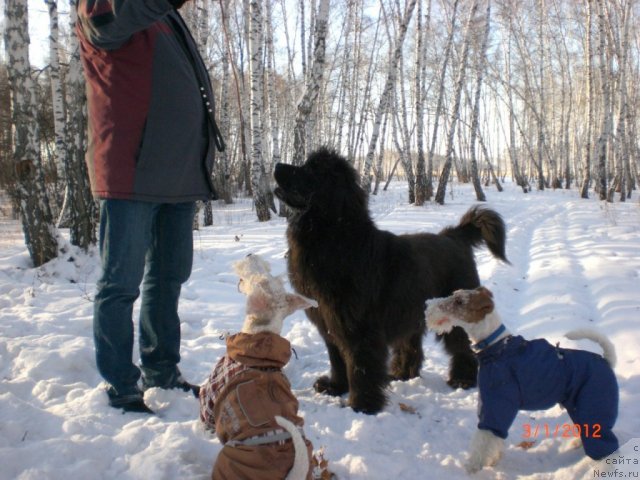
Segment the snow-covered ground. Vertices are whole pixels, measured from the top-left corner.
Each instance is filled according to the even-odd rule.
[[[96,251],[81,255],[67,245],[59,258],[40,268],[32,269],[16,224],[3,220],[0,233],[0,479],[206,479],[221,445],[199,425],[197,400],[185,393],[150,390],[145,399],[159,415],[121,414],[108,406],[94,363],[92,335],[92,296],[100,269]],[[599,351],[597,346],[586,341],[577,344],[562,337],[569,329],[590,326],[606,333],[617,347],[620,411],[616,431],[623,442],[640,436],[640,205],[636,193],[630,202],[609,204],[578,198],[576,191],[550,191],[525,193],[509,184],[503,193],[487,188],[488,205],[502,214],[508,227],[507,254],[513,265],[500,264],[482,248],[476,256],[482,282],[493,290],[499,311],[510,329],[529,338],[545,337],[553,343]],[[317,376],[328,372],[328,359],[320,337],[301,311],[286,320],[284,333],[297,352],[285,370],[300,401],[306,434],[329,462],[329,468],[340,479],[468,479],[463,467],[476,423],[477,391],[452,391],[446,384],[448,358],[430,334],[423,340],[427,358],[420,378],[391,384],[389,405],[375,417],[352,412],[341,400],[314,393],[312,385]],[[231,206],[216,206],[215,226],[196,231],[194,272],[183,290],[181,305],[183,343],[181,369],[190,381],[202,382],[225,349],[220,335],[240,329],[244,303],[230,264],[249,253],[259,253],[271,262],[274,273],[285,272],[286,222],[280,218],[258,224],[249,201],[242,200]],[[551,438],[556,427],[570,422],[560,407],[542,412],[521,412],[511,429],[502,463],[475,475],[480,479],[563,479],[590,478],[603,467],[586,458],[570,438]],[[453,185],[444,207],[431,204],[421,208],[407,205],[405,184],[397,183],[371,201],[371,210],[379,227],[395,232],[436,231],[456,221],[476,201],[470,186]],[[526,428],[538,428],[538,439],[525,438]]]

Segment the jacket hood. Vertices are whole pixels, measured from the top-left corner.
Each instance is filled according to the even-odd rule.
[[[234,360],[248,367],[269,367],[282,368],[287,364],[291,356],[291,349],[290,342],[279,335],[269,332],[261,332],[256,334],[238,333],[227,338],[227,354]]]

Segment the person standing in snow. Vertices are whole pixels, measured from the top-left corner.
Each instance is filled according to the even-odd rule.
[[[150,387],[179,388],[197,394],[198,388],[184,380],[178,367],[180,359],[180,321],[178,315],[178,302],[182,284],[190,277],[193,254],[192,226],[196,201],[216,198],[211,179],[215,150],[224,150],[224,144],[214,118],[213,93],[209,77],[194,40],[178,11],[186,0],[79,0],[77,5],[80,46],[87,87],[89,140],[86,157],[93,195],[100,200],[100,228],[99,243],[103,272],[97,284],[94,311],[94,334],[97,368],[106,381],[110,406],[128,411],[153,413],[143,401],[143,392]],[[134,326],[132,321],[133,307],[143,285],[139,323],[140,368],[133,363]]]

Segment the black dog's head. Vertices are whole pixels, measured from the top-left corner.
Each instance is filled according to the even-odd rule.
[[[304,165],[296,166],[279,163],[275,166],[274,176],[278,186],[274,192],[276,196],[290,207],[297,210],[307,210],[313,208],[324,212],[336,214],[343,214],[346,209],[362,211],[367,211],[367,195],[360,185],[358,174],[351,164],[343,157],[334,151],[326,148],[321,148],[310,154]]]

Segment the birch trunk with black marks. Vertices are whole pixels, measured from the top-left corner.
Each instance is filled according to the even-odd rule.
[[[524,193],[530,192],[530,187],[528,181],[523,174],[518,155],[516,140],[516,134],[517,130],[516,123],[516,115],[513,97],[512,76],[512,44],[513,28],[510,27],[508,32],[507,49],[505,55],[505,70],[507,94],[509,114],[509,155],[511,166],[512,175],[517,185],[521,187]],[[509,22],[513,21],[510,15]]]
[[[230,91],[229,86],[231,81],[231,50],[229,42],[225,42],[227,47],[220,57],[222,74],[221,92],[219,104],[220,120],[220,130],[223,137],[228,139],[231,130],[230,109],[230,103],[229,99]],[[230,157],[230,149],[226,149],[222,152],[216,152],[216,161],[214,165],[214,183],[221,199],[228,205],[233,203],[233,198],[231,184]],[[230,0],[220,0],[220,13],[222,28],[225,37],[228,37],[229,27],[229,8]],[[241,109],[238,115],[241,118]],[[241,105],[240,100],[237,105]]]
[[[427,194],[426,168],[425,164],[424,145],[424,90],[423,85],[424,81],[425,48],[423,39],[422,16],[422,0],[418,0],[418,5],[416,23],[415,69],[414,76],[415,100],[416,130],[416,145],[417,149],[416,172],[415,197],[415,206],[421,206],[424,204]],[[429,15],[427,13],[427,28],[428,30]]]
[[[317,101],[321,88],[325,66],[326,38],[327,40],[329,5],[329,0],[321,0],[318,6],[318,12],[315,18],[314,46],[313,63],[310,69],[304,93],[297,105],[297,110],[294,131],[293,160],[292,161],[293,165],[299,165],[303,163],[308,151],[312,145],[307,145],[310,137],[311,129],[309,123],[310,117]]]
[[[593,27],[593,0],[586,0],[587,9],[586,24],[586,45],[585,49],[586,57],[587,102],[588,104],[588,109],[585,144],[584,149],[583,174],[583,180],[581,188],[581,197],[585,199],[589,198],[589,191],[591,180],[591,164],[592,144],[591,144],[594,119],[594,94],[595,96],[593,81],[593,47],[592,43]]]
[[[457,12],[459,0],[455,0],[453,6],[452,16],[449,34],[445,48],[444,57],[440,74],[440,78],[439,89],[434,119],[434,123],[429,151],[428,150],[426,185],[427,185],[426,196],[426,200],[430,200],[433,195],[433,179],[432,175],[433,169],[433,162],[438,135],[440,119],[442,115],[444,104],[445,90],[447,70],[448,64],[450,60],[457,20]]]
[[[349,137],[348,158],[353,162],[360,151],[364,140],[364,136],[369,116],[369,108],[372,86],[374,80],[378,43],[381,20],[384,10],[382,7],[376,23],[376,29],[373,42],[369,48],[361,43],[363,42],[362,28],[358,28],[357,47],[354,64],[358,65],[368,49],[369,51],[369,57],[368,66],[364,89],[358,88],[360,75],[358,67],[353,69],[352,91],[353,93],[352,108],[349,123]],[[358,105],[361,105],[359,113],[357,112]],[[363,90],[362,94],[359,90]]]
[[[354,2],[347,5],[347,15],[343,27],[342,36],[344,39],[343,53],[338,57],[341,64],[340,71],[340,77],[338,91],[335,97],[338,102],[335,123],[333,127],[332,142],[338,152],[342,147],[345,121],[348,103],[347,100],[347,94],[350,89],[349,80],[352,69],[356,68],[353,55],[354,49],[354,43],[350,37],[350,33],[354,28],[354,18],[356,14],[356,3]]]
[[[454,143],[456,127],[460,114],[460,107],[469,53],[472,23],[478,8],[478,1],[474,0],[470,10],[465,30],[462,55],[456,81],[456,90],[454,96],[454,104],[448,133],[447,146],[444,165],[441,173],[435,198],[436,203],[443,205],[445,197],[447,185],[451,169],[454,151]]]
[[[236,32],[237,37],[232,39],[235,44],[234,70],[241,126],[240,130],[242,159],[241,164],[241,177],[239,181],[240,185],[244,183],[246,192],[253,197],[253,186],[251,178],[251,91],[250,40],[251,19],[250,0],[242,0],[242,16],[244,20],[240,26],[237,11],[233,20],[236,27]],[[244,118],[243,112],[248,112],[248,118]],[[249,64],[247,65],[247,56]]]
[[[408,154],[406,146],[406,141],[401,144],[398,137],[405,134],[400,133],[402,132],[401,120],[399,118],[399,113],[400,109],[397,104],[397,96],[394,94],[394,104],[395,108],[393,113],[389,112],[392,117],[393,125],[392,134],[394,143],[399,156],[399,161],[401,162],[407,178],[408,190],[408,203],[414,203],[415,199],[415,193],[413,189],[415,183],[411,166],[411,160]]]
[[[381,139],[379,152],[376,164],[375,173],[375,181],[373,190],[372,194],[377,195],[379,190],[379,186],[383,178],[384,173],[383,170],[383,166],[385,150],[386,134],[387,126],[389,118],[389,112],[387,112],[384,117],[382,125],[382,129],[380,139]],[[386,191],[386,185],[385,188]]]
[[[600,200],[607,200],[607,150],[610,133],[611,117],[611,104],[610,99],[611,85],[609,71],[609,62],[606,50],[606,42],[605,7],[602,3],[598,2],[598,12],[599,44],[598,51],[601,89],[602,109],[600,132],[597,145],[598,151],[597,176],[597,190]]]
[[[302,78],[306,80],[307,70],[306,61],[305,40],[306,35],[305,20],[305,0],[299,0],[300,24],[300,44],[301,52],[300,59],[301,57]]]
[[[476,65],[476,83],[473,108],[472,113],[470,146],[471,159],[470,164],[472,182],[476,193],[476,199],[479,201],[486,201],[486,197],[483,191],[479,176],[476,149],[476,143],[479,127],[479,119],[481,92],[486,61],[486,52],[490,28],[490,23],[491,1],[487,0],[487,6],[485,18],[485,29],[483,38],[477,58]]]
[[[377,107],[363,170],[363,175],[361,180],[363,188],[369,193],[371,189],[371,171],[382,120],[383,116],[388,108],[389,102],[392,98],[396,80],[399,60],[402,54],[402,50],[408,26],[415,8],[416,0],[408,0],[405,8],[405,12],[398,30],[398,35],[394,44],[393,55],[389,64],[386,77],[385,85]]]
[[[353,162],[356,154],[359,135],[359,129],[365,121],[363,117],[367,114],[366,109],[357,110],[361,101],[361,96],[368,96],[369,86],[369,80],[371,77],[372,63],[367,64],[369,66],[364,89],[360,85],[360,68],[358,68],[363,57],[362,34],[362,12],[360,8],[354,12],[353,29],[353,49],[351,65],[346,82],[350,92],[348,106],[348,117],[347,121],[345,147],[349,161]],[[375,38],[372,50],[375,50],[375,47],[379,30],[381,13],[379,12],[377,21]],[[360,113],[360,117],[358,121],[358,113]],[[360,91],[364,90],[364,95]]]
[[[542,170],[543,166],[543,158],[546,147],[546,138],[545,134],[546,122],[546,98],[545,89],[546,85],[545,72],[546,57],[545,56],[545,48],[544,23],[545,9],[544,0],[539,0],[538,3],[539,8],[538,13],[538,44],[540,55],[538,62],[539,81],[537,119],[537,163],[539,171],[538,178],[538,190],[544,190],[545,186],[545,177]],[[557,178],[557,169],[555,169],[555,161],[549,157],[549,171],[548,175],[551,185],[555,185]]]
[[[70,243],[86,251],[91,246],[96,244],[97,206],[91,194],[84,154],[85,150],[87,120],[85,110],[86,106],[85,85],[80,57],[79,44],[75,29],[77,17],[75,0],[70,2],[70,15],[68,48],[69,52],[69,65],[65,79],[66,97],[63,91],[62,85],[54,86],[53,71],[59,71],[60,60],[57,9],[57,2],[48,0],[51,27],[50,44],[50,63],[52,71],[52,89],[54,105],[54,118],[56,134],[56,149],[63,166],[66,180],[65,201],[58,220],[66,219],[70,232]],[[59,141],[64,145],[59,148]]]
[[[250,95],[251,145],[251,182],[257,217],[259,221],[268,221],[271,217],[269,210],[268,192],[268,182],[266,175],[262,141],[263,131],[262,119],[263,107],[264,76],[263,69],[263,27],[262,0],[251,0],[249,10],[249,23],[250,27],[249,36],[250,67],[251,87]]]
[[[59,22],[57,0],[45,0],[49,15],[49,74],[51,86],[51,92],[54,132],[54,142],[55,146],[53,155],[56,166],[61,165],[67,174],[68,166],[66,136],[66,109],[60,65],[59,56]],[[57,226],[60,226],[65,213],[64,208],[59,212]],[[67,187],[65,190],[65,200],[64,204],[68,204],[69,191]]]
[[[278,101],[275,88],[275,77],[276,71],[273,33],[272,6],[270,1],[266,1],[266,35],[265,39],[266,53],[266,75],[268,100],[267,104],[269,123],[269,129],[271,136],[271,164],[274,165],[281,161],[278,115],[277,106],[278,108]]]
[[[615,173],[608,192],[608,201],[613,202],[616,191],[620,193],[620,201],[624,202],[626,199],[628,186],[627,181],[630,169],[629,164],[629,151],[627,137],[627,119],[629,107],[628,102],[627,82],[629,35],[629,19],[631,11],[631,1],[616,3],[613,7],[618,18],[622,24],[620,38],[613,46],[619,67],[618,93],[618,116],[615,137],[614,153],[615,159]],[[609,25],[613,25],[614,21],[610,18]]]
[[[4,38],[11,97],[13,131],[13,155],[16,179],[15,200],[18,204],[26,246],[33,264],[37,267],[55,258],[58,252],[57,234],[46,192],[41,159],[37,118],[37,102],[34,81],[31,76],[29,54],[28,11],[26,1],[16,0],[5,0],[4,20],[5,24]]]
[[[401,55],[399,65],[399,79],[398,88],[395,89],[395,102],[394,115],[401,128],[401,132],[402,144],[395,143],[403,161],[403,167],[408,185],[408,201],[411,205],[415,203],[415,187],[416,183],[411,158],[411,135],[409,131],[408,121],[406,96],[404,86],[405,82],[404,75],[404,57]],[[400,98],[400,104],[398,104],[398,94]]]

